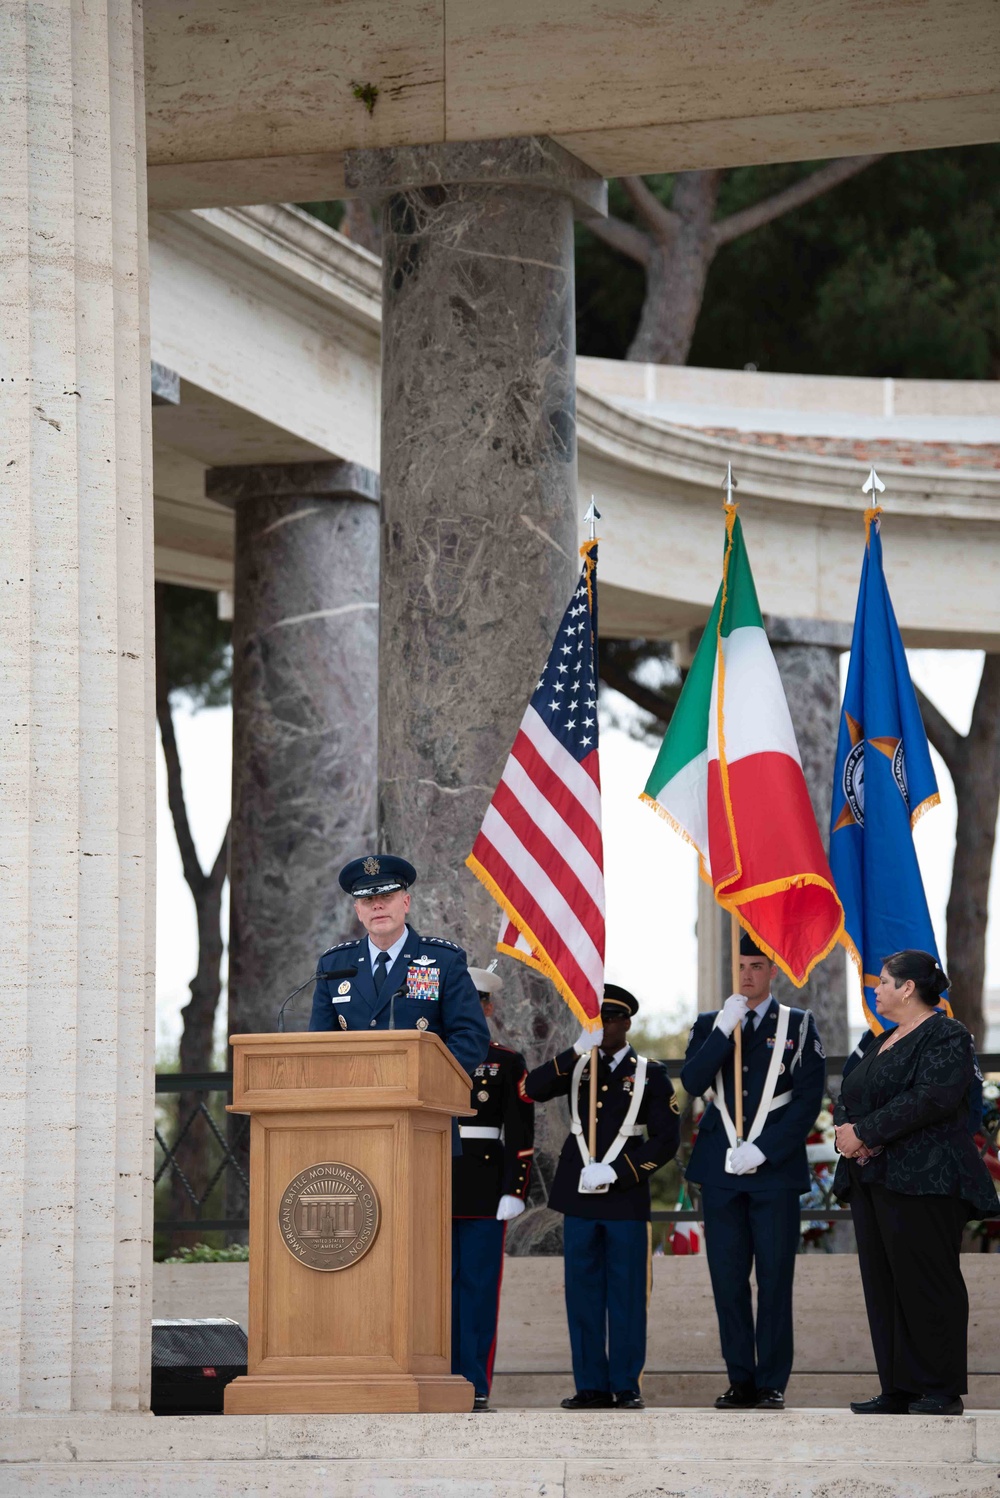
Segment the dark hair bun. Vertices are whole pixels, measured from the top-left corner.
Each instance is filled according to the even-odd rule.
[[[893,954],[884,960],[883,966],[893,979],[897,987],[908,980],[913,982],[918,996],[922,1002],[933,1007],[950,985],[946,974],[937,959],[931,953],[918,949],[906,949]]]

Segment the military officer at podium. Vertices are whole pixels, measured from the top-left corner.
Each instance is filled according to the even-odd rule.
[[[713,1095],[699,1127],[686,1177],[701,1187],[707,1253],[722,1347],[731,1386],[714,1402],[717,1409],[782,1409],[793,1358],[792,1283],[800,1236],[800,1195],[811,1186],[805,1143],[820,1110],[825,1086],[825,1056],[811,1013],[777,1003],[769,990],[778,970],[745,932],[740,942],[740,992],[729,997],[720,1011],[701,1014],[691,1030],[681,1080],[688,1095]],[[745,1143],[736,1140],[734,1086],[742,1091]],[[742,1025],[742,1072],[735,1079],[735,1026]],[[758,1294],[756,1328],[752,1311],[750,1272],[755,1263]]]
[[[527,1068],[523,1056],[491,1039],[487,1057],[472,1072],[471,1104],[476,1116],[459,1122],[462,1152],[452,1163],[452,1372],[468,1379],[475,1387],[474,1411],[487,1411],[492,1377],[507,1222],[524,1212],[533,1154],[534,1108],[522,1093]],[[485,1019],[489,1018],[503,983],[494,971],[472,968],[468,969],[478,991]]]
[[[410,863],[396,856],[381,854],[355,858],[340,871],[339,883],[353,897],[355,914],[367,934],[329,949],[319,958],[309,1029],[314,1031],[388,1029],[416,1029],[440,1036],[465,1071],[471,1074],[487,1054],[490,1034],[462,948],[443,937],[422,937],[406,922],[416,871]]]
[[[679,1144],[678,1105],[665,1066],[638,1056],[627,1038],[638,1004],[630,992],[616,985],[605,984],[601,1014],[602,1030],[582,1032],[574,1046],[529,1073],[523,1088],[535,1103],[568,1096],[573,1126],[559,1157],[548,1204],[564,1215],[564,1262],[566,1302],[576,1395],[561,1401],[565,1409],[643,1409],[640,1381],[645,1360],[648,1299],[651,1280],[649,1183],[653,1173],[675,1155]],[[591,1048],[598,1045],[596,1160],[591,1161],[587,1144]]]

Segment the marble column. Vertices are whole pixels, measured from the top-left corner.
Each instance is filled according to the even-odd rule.
[[[5,125],[0,161],[0,444],[3,454],[0,493],[0,904],[0,1032],[3,1042],[0,1100],[0,1409],[8,1413],[137,1410],[148,1405],[151,1309],[154,891],[154,761],[151,447],[141,9],[125,0],[97,0],[89,5],[12,0],[5,7],[0,69]]]
[[[764,620],[789,706],[807,785],[824,845],[828,849],[833,770],[840,715],[839,657],[850,644],[850,626],[826,622],[770,616]],[[816,968],[804,990],[798,990],[783,976],[779,976],[776,995],[785,1001],[808,1005],[813,1011],[827,1053],[842,1055],[848,1050],[847,977],[843,950],[838,948]]]
[[[379,818],[381,846],[412,859],[421,876],[413,894],[417,928],[454,939],[481,965],[492,959],[499,921],[498,907],[464,866],[578,570],[573,231],[574,203],[603,212],[605,185],[587,168],[549,140],[518,140],[348,153],[347,183],[383,200],[382,525],[380,605]],[[536,1062],[564,1045],[579,1028],[551,985],[524,966],[504,959],[497,1034]],[[566,1127],[561,1108],[540,1108],[536,1182],[545,1183]],[[510,1236],[521,1245],[550,1226],[544,1214]]]
[[[230,868],[229,1033],[272,1030],[281,999],[308,975],[321,951],[355,931],[353,912],[336,884],[343,863],[374,844],[378,650],[378,477],[360,464],[332,461],[213,469],[206,474],[206,495],[235,509],[235,606],[233,636],[233,800]],[[289,1031],[307,1027],[312,986],[290,1004],[284,1020]]]

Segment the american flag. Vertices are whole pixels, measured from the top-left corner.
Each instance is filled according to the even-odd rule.
[[[604,976],[605,914],[597,701],[597,542],[581,547],[585,565],[525,714],[467,864],[504,910],[498,949],[527,963],[547,975],[583,1024],[592,1026],[599,1016]]]

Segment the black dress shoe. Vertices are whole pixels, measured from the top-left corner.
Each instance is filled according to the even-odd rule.
[[[582,1390],[573,1396],[562,1400],[561,1407],[568,1410],[584,1410],[609,1409],[614,1407],[614,1400],[612,1395],[607,1391]]]
[[[952,1416],[964,1414],[964,1405],[962,1399],[956,1396],[939,1395],[929,1394],[909,1403],[909,1414],[940,1415]]]
[[[785,1407],[784,1391],[776,1389],[761,1389],[757,1391],[756,1408],[760,1410],[783,1411]]]
[[[717,1397],[714,1403],[714,1407],[719,1410],[750,1409],[756,1407],[758,1400],[758,1392],[752,1384],[731,1384],[724,1394]]]
[[[874,1415],[907,1414],[909,1407],[909,1400],[907,1395],[889,1395],[881,1393],[865,1401],[851,1402],[850,1408],[853,1413],[861,1415]]]
[[[638,1390],[631,1389],[617,1392],[615,1396],[615,1405],[617,1409],[630,1410],[641,1410],[645,1408],[645,1403]]]
[[[487,1395],[477,1395],[474,1397],[473,1412],[492,1412]]]

